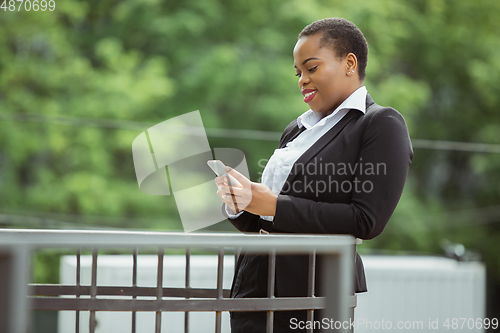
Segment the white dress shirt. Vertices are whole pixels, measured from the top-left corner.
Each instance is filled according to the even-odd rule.
[[[268,187],[271,191],[277,195],[280,193],[289,174],[293,166],[297,159],[342,119],[352,108],[360,111],[364,114],[366,111],[366,100],[367,90],[363,85],[355,91],[346,99],[331,114],[321,119],[315,112],[310,109],[297,118],[297,124],[299,128],[305,127],[305,130],[301,133],[293,140],[287,143],[285,147],[276,149],[264,168],[261,183]],[[234,215],[230,209],[226,206],[226,212],[230,218],[237,218],[242,212]],[[261,218],[271,221],[273,220],[273,216],[261,216]]]

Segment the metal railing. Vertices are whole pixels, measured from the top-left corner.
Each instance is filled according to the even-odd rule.
[[[166,233],[161,232],[30,230],[2,229],[0,233],[0,331],[8,333],[24,333],[28,332],[27,317],[28,310],[76,311],[75,333],[79,333],[79,311],[90,311],[89,333],[95,332],[96,322],[95,317],[96,311],[124,311],[132,313],[132,333],[136,330],[136,311],[151,311],[156,313],[155,332],[161,332],[161,313],[167,311],[180,311],[185,313],[185,333],[189,330],[188,324],[189,312],[198,311],[214,311],[216,318],[215,332],[221,333],[221,315],[223,311],[267,311],[267,332],[273,333],[274,311],[307,310],[307,320],[314,320],[314,310],[323,309],[322,315],[331,321],[340,323],[349,322],[355,302],[353,294],[353,260],[355,240],[352,236],[340,235],[269,235]],[[269,255],[268,280],[268,298],[229,298],[229,290],[225,290],[222,285],[224,256],[225,251],[234,251],[235,259],[242,248],[248,251]],[[29,285],[30,273],[30,257],[35,251],[48,248],[70,248],[76,251],[76,285],[55,285],[43,284]],[[275,272],[276,254],[310,254],[308,297],[275,297]],[[133,255],[133,277],[132,286],[97,286],[98,249],[118,249],[128,249]],[[190,261],[192,248],[210,249],[218,254],[217,288],[190,288]],[[184,288],[167,288],[163,286],[163,274],[164,254],[166,249],[185,249],[186,267]],[[158,256],[157,287],[137,287],[137,265],[138,249],[150,251],[156,249]],[[91,286],[81,285],[80,263],[81,249],[92,249]],[[315,254],[322,254],[323,289],[325,297],[315,297]],[[349,332],[348,328],[341,325],[339,332]],[[116,295],[129,297],[125,299],[116,299]],[[155,299],[143,299],[144,295]]]

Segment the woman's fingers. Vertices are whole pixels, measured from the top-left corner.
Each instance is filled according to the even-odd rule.
[[[224,184],[218,186],[218,190],[221,191],[222,194],[225,194],[237,196],[243,196],[248,191],[245,189],[240,187],[224,185]]]
[[[236,197],[232,195],[231,194],[221,190],[219,190],[218,189],[217,194],[226,205],[234,212],[238,212],[242,209],[237,208],[240,206],[238,206]]]
[[[231,196],[231,191],[229,187],[224,185],[220,185],[218,186],[217,195],[222,198],[223,195],[230,196]]]
[[[215,178],[215,182],[217,186],[226,185],[228,185],[228,181],[229,181],[227,176],[219,176]]]
[[[236,207],[233,201],[229,200],[230,201],[225,202],[226,206],[228,206],[231,210],[233,212],[236,214],[239,213],[240,210],[236,208]]]
[[[250,185],[250,180],[236,170],[231,168],[231,167],[226,166],[225,168],[226,172],[237,180],[242,186],[242,187],[246,187]]]
[[[228,176],[221,176],[216,178],[216,183],[218,187],[217,194],[221,199],[232,211],[237,212],[245,210],[253,214],[274,216],[276,210],[277,196],[263,184],[250,182],[248,179],[235,170],[230,170],[229,173],[242,184],[240,186],[231,186]]]
[[[217,194],[221,199],[225,203],[229,206],[236,205],[239,210],[243,210],[250,203],[252,195],[250,188],[243,188],[231,186],[224,185],[220,185],[218,188]]]
[[[241,186],[231,186],[231,182],[228,176],[219,176],[215,178],[215,182],[218,188],[217,194],[226,205],[234,211],[239,211],[243,210],[250,204],[252,197],[252,188],[250,180],[237,171],[228,167],[226,171],[239,182]]]

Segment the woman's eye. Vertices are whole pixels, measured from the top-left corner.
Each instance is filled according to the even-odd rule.
[[[299,73],[295,74],[295,76],[300,77],[301,75],[302,74]]]
[[[310,72],[314,72],[318,66],[315,66],[309,69],[307,70]]]

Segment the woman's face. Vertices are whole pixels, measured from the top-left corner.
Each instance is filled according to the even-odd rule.
[[[355,70],[356,64],[353,65],[349,59],[352,58],[352,53],[344,58],[339,58],[331,48],[325,47],[319,48],[319,42],[322,35],[321,32],[313,35],[301,37],[298,41],[293,51],[294,61],[294,65],[299,81],[298,80],[299,88],[304,96],[304,100],[309,106],[311,110],[324,117],[331,113],[355,90],[353,86],[353,80],[358,75],[352,75],[351,70]]]

